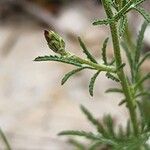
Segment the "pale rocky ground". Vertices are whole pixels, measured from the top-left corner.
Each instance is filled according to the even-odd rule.
[[[6,134],[9,140],[13,150],[72,150],[73,148],[66,143],[66,138],[58,137],[57,133],[63,130],[70,129],[89,130],[93,131],[94,130],[90,123],[89,124],[79,108],[80,104],[82,104],[88,108],[99,120],[105,114],[111,113],[116,123],[125,125],[128,114],[126,110],[122,107],[118,107],[119,100],[121,99],[121,95],[113,94],[103,94],[108,87],[116,86],[116,84],[110,80],[107,79],[104,74],[100,75],[96,83],[95,94],[93,98],[90,97],[88,93],[88,83],[92,73],[87,71],[82,72],[72,78],[62,87],[60,83],[62,76],[68,71],[74,67],[53,62],[52,63],[46,62],[41,63],[32,61],[34,58],[40,55],[46,55],[51,53],[46,44],[43,34],[43,29],[30,22],[23,25],[1,25],[0,28],[0,125]],[[102,30],[94,29],[91,31],[86,28],[85,30],[87,34],[82,33],[86,41],[91,41],[87,44],[92,46],[90,47],[94,48],[94,54],[99,47],[99,43],[94,44],[95,40],[94,37],[102,40],[106,33]],[[79,48],[73,41],[69,41],[66,35],[67,45],[68,49],[72,49],[76,54],[81,55]],[[8,44],[10,37],[16,39],[10,49]],[[2,144],[0,144],[0,150],[4,149]]]

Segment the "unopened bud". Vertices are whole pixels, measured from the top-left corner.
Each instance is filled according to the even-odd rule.
[[[52,31],[49,31],[45,30],[44,33],[46,40],[50,49],[56,53],[63,55],[66,55],[65,47],[65,43],[62,37],[56,33]]]

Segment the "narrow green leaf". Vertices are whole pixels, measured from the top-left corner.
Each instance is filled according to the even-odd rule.
[[[92,61],[93,63],[97,63],[97,61],[95,59],[90,53],[84,43],[81,39],[82,38],[78,37],[78,40],[82,49],[83,49],[83,51],[86,55],[88,59]]]
[[[108,42],[109,38],[106,38],[103,43],[102,52],[102,58],[104,62],[105,65],[107,65],[107,58],[106,53],[106,49]]]
[[[107,25],[112,21],[110,19],[106,19],[100,20],[98,19],[96,20],[91,24],[96,25]]]
[[[130,120],[127,121],[126,130],[126,135],[128,138],[131,134],[131,125]]]
[[[69,58],[63,57],[59,56],[61,57],[55,56],[49,55],[51,56],[40,56],[34,59],[36,60],[33,61],[56,61],[65,63],[80,67],[82,67],[82,64],[81,64],[72,58],[71,57]]]
[[[91,67],[82,67],[75,69],[66,74],[63,78],[61,82],[61,84],[62,86],[65,82],[66,84],[66,82],[70,77],[76,73],[77,73],[85,69],[91,69]],[[93,69],[93,68],[92,67],[92,69]]]
[[[96,142],[90,146],[91,147],[87,150],[96,150],[96,148],[97,148],[103,144],[104,143],[97,141],[99,142]]]
[[[93,95],[94,86],[96,79],[101,71],[97,71],[97,74],[96,72],[92,78],[91,78],[89,86],[89,92],[92,97]]]
[[[72,139],[70,139],[69,142],[71,144],[74,146],[79,150],[85,150],[85,146],[81,143],[76,140]]]
[[[133,8],[142,15],[149,24],[150,22],[150,13],[145,11],[145,9],[139,6]]]
[[[105,93],[115,92],[119,93],[123,93],[123,90],[118,88],[110,88],[104,92],[107,92]]]
[[[142,130],[146,132],[146,130],[150,131],[150,117],[149,116],[150,112],[150,108],[149,110],[150,106],[150,102],[148,98],[147,100],[143,99],[145,100],[138,103],[138,104],[140,112],[141,118],[141,123],[145,123],[143,124],[142,125]]]
[[[127,64],[123,63],[116,69],[116,72],[119,71],[124,67],[125,67],[125,65]]]
[[[97,131],[105,137],[107,137],[107,134],[104,129],[100,122],[96,119],[94,117],[87,109],[88,108],[85,108],[82,104],[80,107],[82,111],[86,116],[89,121],[97,128]]]
[[[120,106],[124,104],[125,102],[126,104],[126,99],[125,99],[121,100],[121,101],[118,105]]]
[[[116,77],[110,73],[109,74],[107,71],[106,76],[108,79],[112,79],[113,81],[120,82],[120,80]]]
[[[111,62],[108,63],[108,65],[113,65],[115,63],[115,59],[114,57],[111,61]]]
[[[107,127],[107,132],[111,138],[114,138],[115,136],[114,126],[114,122],[111,116],[109,115],[107,115],[103,117],[103,121],[105,128],[106,126],[105,130]]]
[[[137,67],[139,70],[140,67],[144,62],[147,58],[150,58],[150,52],[146,53],[139,63]]]
[[[125,137],[125,135],[122,125],[119,125],[118,138],[119,139],[123,140]]]
[[[133,71],[133,59],[131,53],[128,48],[128,47],[124,41],[122,41],[121,44],[123,48],[123,49],[125,52],[127,58],[130,66],[131,72],[133,72],[132,69]],[[133,74],[134,73],[132,73],[132,74]]]
[[[82,111],[86,116],[89,121],[95,126],[96,126],[97,129],[99,125],[99,121],[93,117],[93,115],[89,112],[87,108],[82,105],[80,107]]]
[[[134,88],[135,88],[136,91],[140,85],[145,81],[149,79],[150,79],[150,73],[147,74],[140,79],[136,84]]]
[[[137,6],[147,0],[137,0],[135,4],[135,6]]]
[[[68,135],[73,136],[79,136],[84,137],[91,140],[100,140],[101,139],[100,135],[95,135],[91,132],[80,131],[68,130],[67,131],[63,131],[58,134],[60,136]]]
[[[150,93],[148,92],[142,92],[138,94],[134,97],[136,98],[144,96],[150,96]]]
[[[148,24],[147,22],[144,22],[142,25],[141,29],[138,36],[136,49],[134,61],[136,62],[134,62],[136,66],[139,62],[140,56],[143,44],[144,34]]]
[[[128,23],[127,19],[127,18],[128,17],[124,16],[120,19],[119,30],[119,35],[121,38],[124,34],[126,29],[127,21]]]
[[[3,141],[5,145],[5,147],[7,150],[11,150],[11,147],[4,133],[1,129],[0,127],[0,136]]]

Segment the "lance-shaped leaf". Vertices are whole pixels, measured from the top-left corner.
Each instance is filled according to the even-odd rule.
[[[131,134],[132,133],[130,120],[127,121],[126,130],[126,135],[128,138]]]
[[[124,34],[126,29],[127,22],[127,18],[128,17],[124,16],[120,19],[119,30],[119,35],[121,38]]]
[[[124,104],[125,102],[126,104],[126,99],[123,99],[123,101],[122,99],[118,105],[120,106]]]
[[[146,12],[142,7],[136,6],[138,7],[134,7],[134,9],[140,13],[145,19],[149,24],[150,22],[150,13]]]
[[[150,96],[150,93],[148,92],[142,92],[138,94],[134,97],[136,98],[144,96]]]
[[[75,136],[79,136],[84,137],[91,140],[100,140],[101,138],[101,136],[100,135],[96,135],[91,132],[80,131],[68,130],[67,131],[63,131],[58,134],[60,136],[66,135]]]
[[[91,147],[87,150],[95,150],[104,143],[97,141],[99,142],[96,142],[90,146]]]
[[[128,47],[124,41],[122,41],[121,44],[123,48],[123,50],[124,50],[129,63],[131,71],[132,71],[133,67],[133,59],[130,51],[129,51]]]
[[[107,138],[105,138],[98,134],[99,135],[94,134],[91,132],[80,131],[68,130],[69,131],[64,131],[59,133],[58,135],[61,136],[67,135],[70,136],[78,136],[83,137],[96,142],[96,141],[100,142],[104,144],[112,145],[116,145],[116,143],[113,139]]]
[[[103,43],[102,52],[102,58],[104,62],[105,65],[107,65],[107,58],[106,53],[106,49],[108,42],[109,38],[106,38]]]
[[[150,79],[150,73],[149,73],[144,76],[136,83],[134,88],[135,88],[136,91],[140,85],[145,81],[149,79]]]
[[[141,126],[144,126],[142,128],[145,132],[146,130],[149,131],[150,129],[150,117],[149,116],[150,112],[150,108],[149,110],[150,106],[150,102],[149,99],[147,100],[145,100],[138,103],[139,108],[142,121],[142,123],[145,123]]]
[[[92,114],[86,109],[88,108],[85,108],[82,104],[81,107],[80,107],[82,111],[86,116],[89,121],[97,128],[97,131],[105,137],[107,137],[108,136],[103,126],[98,120],[94,118]]]
[[[34,59],[36,60],[33,61],[56,61],[65,63],[80,67],[82,67],[82,64],[78,62],[74,59],[70,57],[69,58],[63,57],[59,56],[61,57],[55,56],[57,55],[53,56],[52,55],[48,56],[40,56]]]
[[[116,134],[115,136],[114,126],[114,122],[111,116],[110,115],[106,115],[103,117],[103,121],[106,131],[107,129],[107,132],[111,138],[115,138]]]
[[[117,134],[118,139],[119,139],[123,140],[125,137],[125,133],[123,129],[122,125],[119,125],[118,136]]]
[[[127,64],[123,63],[116,69],[116,72],[120,71],[124,66],[125,68],[125,65]]]
[[[150,58],[150,52],[149,52],[147,53],[146,53],[139,63],[137,67],[138,70],[140,67],[144,62],[147,58]]]
[[[0,129],[0,137],[4,143],[6,147],[4,147],[8,150],[11,150],[11,147],[7,139],[7,138],[1,128]]]
[[[76,150],[85,150],[86,149],[84,145],[78,141],[73,139],[69,139],[69,143],[72,145],[78,149]]]
[[[81,39],[82,38],[78,37],[78,40],[82,49],[83,49],[83,51],[86,55],[88,59],[92,61],[93,63],[97,63],[97,61],[95,59],[90,53],[84,43]]]
[[[108,72],[107,71],[106,76],[107,78],[117,82],[121,82],[120,81],[117,77],[112,74]]]
[[[111,62],[108,63],[108,65],[113,65],[115,63],[115,59],[114,57],[111,61]]]
[[[101,71],[97,71],[97,74],[96,72],[92,78],[91,78],[89,86],[89,92],[92,97],[93,95],[94,86],[96,79]]]
[[[105,93],[115,92],[119,93],[123,93],[123,90],[118,88],[110,88],[104,92],[107,92]]]
[[[61,82],[61,85],[63,85],[70,77],[76,73],[77,73],[85,69],[93,69],[93,68],[85,66],[86,67],[81,67],[73,70],[66,74],[63,78]]]
[[[136,6],[137,6],[147,0],[137,0],[135,4],[133,5]]]
[[[141,52],[143,44],[144,34],[148,24],[147,22],[144,22],[142,25],[141,29],[138,36],[136,49],[135,56],[135,60],[134,58],[135,62],[134,62],[136,66],[139,62]]]
[[[111,21],[112,23],[111,19],[106,19],[100,20],[98,19],[96,20],[91,24],[96,25],[108,25]]]

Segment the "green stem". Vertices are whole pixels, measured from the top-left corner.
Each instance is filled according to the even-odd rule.
[[[128,82],[127,81],[123,68],[121,68],[117,73],[118,76],[121,82],[121,85],[126,98],[127,104],[131,119],[132,123],[135,136],[139,135],[138,134],[138,126],[136,112],[134,101],[133,97],[130,90],[130,86]],[[116,62],[116,68],[117,68],[122,64],[122,60],[120,50],[119,40],[118,35],[117,26],[115,22],[111,22],[113,23],[110,23],[110,27],[112,38],[113,45],[115,58]],[[106,12],[108,18],[111,19],[113,17],[113,13],[108,2],[109,1],[103,0],[102,0],[103,2],[104,8]]]
[[[115,20],[115,21],[118,21],[120,19],[120,16],[122,16],[122,14],[126,14],[128,12],[128,10],[130,7],[133,4],[134,0],[131,0],[122,9],[121,6],[123,4],[120,1],[118,5],[119,5],[119,8],[120,9],[119,12],[114,17],[113,16],[110,18],[111,19]],[[121,0],[120,0],[121,1]]]
[[[96,69],[97,70],[109,72],[115,73],[116,72],[116,68],[112,66],[108,66],[100,64],[97,64],[87,60],[81,58],[76,56],[72,56],[75,57],[76,61],[80,62],[78,63],[86,64]]]

